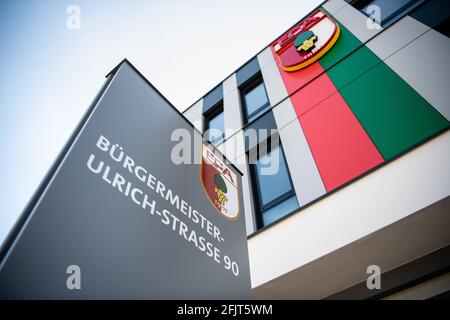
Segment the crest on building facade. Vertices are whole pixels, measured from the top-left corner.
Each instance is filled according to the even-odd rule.
[[[272,44],[272,49],[276,57],[277,62],[283,70],[290,72],[299,70],[308,66],[324,55],[336,42],[340,34],[340,30],[338,24],[322,10],[318,9],[308,17],[292,28]]]
[[[205,192],[213,207],[221,214],[225,217],[231,220],[237,219],[239,215],[238,181],[236,175],[230,167],[212,151],[203,144],[201,166],[200,173],[201,181]]]

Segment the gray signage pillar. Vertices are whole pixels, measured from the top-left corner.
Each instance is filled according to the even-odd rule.
[[[230,180],[236,178],[232,185],[217,174],[211,176],[218,186],[212,189],[202,181],[204,160],[198,161],[204,153],[201,134],[125,59],[108,77],[107,83],[28,208],[3,248],[0,269],[0,298],[63,299],[93,298],[146,299],[235,299],[250,298],[250,280],[245,225],[240,188],[240,173],[232,165],[224,165]],[[191,134],[191,155],[180,154],[184,160],[189,155],[194,164],[177,164],[172,161],[175,145],[182,140],[175,132]],[[237,190],[237,199],[229,192],[234,185]],[[221,167],[220,155],[215,155]],[[211,197],[216,193],[218,198]]]

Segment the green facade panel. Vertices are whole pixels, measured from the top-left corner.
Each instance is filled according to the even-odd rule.
[[[385,64],[381,63],[342,89],[340,92],[382,154],[384,158],[388,160],[398,155],[429,137],[448,127],[450,123],[422,97],[391,69]]]
[[[330,68],[362,45],[361,41],[355,37],[352,33],[336,20],[335,20],[339,26],[340,30],[340,34],[339,38],[336,43],[323,57],[319,59],[320,63],[325,70]]]
[[[345,86],[354,80],[358,77],[365,73],[378,64],[383,63],[381,59],[374,54],[370,49],[365,46],[363,46],[357,50],[341,62],[336,65],[327,71],[327,74],[334,84],[338,90],[342,89]]]
[[[374,66],[382,62],[383,61],[368,48],[344,26],[336,20],[341,30],[339,39],[330,51],[319,60],[321,65],[335,85],[338,90]]]
[[[449,127],[449,122],[419,94],[368,48],[344,26],[336,20],[341,30],[340,37],[332,49],[323,57],[319,61],[329,77],[354,113],[384,158],[388,160],[404,152],[415,145],[444,129]]]

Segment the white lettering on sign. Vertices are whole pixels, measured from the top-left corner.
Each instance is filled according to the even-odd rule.
[[[90,154],[86,164],[88,169],[117,191],[130,198],[133,203],[140,207],[152,216],[157,217],[162,224],[217,263],[222,264],[226,270],[231,271],[235,276],[239,275],[239,264],[229,256],[222,253],[218,246],[225,241],[220,229],[204,215],[190,205],[186,200],[181,198],[177,193],[152,174],[149,170],[137,164],[133,158],[125,153],[123,147],[112,143],[105,136],[100,136],[96,144],[97,148],[108,155],[112,161],[119,163],[124,173],[113,172],[112,168],[103,161],[97,159],[94,153]],[[216,165],[224,167],[229,178],[236,182],[236,175],[214,157]],[[162,199],[183,215],[177,215],[166,206],[159,207],[156,199]],[[200,228],[200,230],[196,230],[188,225],[184,220],[184,218]],[[129,174],[137,179],[137,184],[126,178]],[[145,187],[149,192],[144,191],[141,186]]]

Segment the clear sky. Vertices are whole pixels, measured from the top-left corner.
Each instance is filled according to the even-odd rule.
[[[185,1],[89,0],[82,1],[46,0],[1,0],[0,5],[0,73],[1,77],[0,96],[0,144],[1,148],[0,173],[2,180],[0,191],[0,243],[4,239],[73,130],[105,80],[105,75],[125,57],[129,60],[181,111],[188,107],[306,14],[323,1],[317,0],[211,0]],[[71,30],[67,26],[67,8],[71,5],[77,5],[80,10],[80,29]]]

